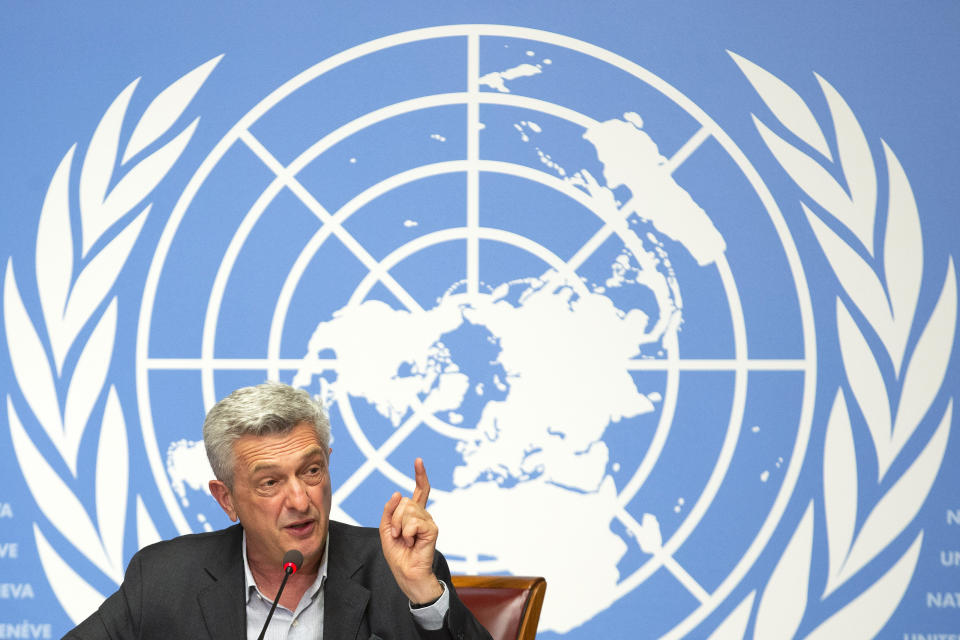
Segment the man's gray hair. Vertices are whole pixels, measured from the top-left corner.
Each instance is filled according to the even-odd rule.
[[[208,459],[216,478],[232,489],[234,466],[233,444],[244,435],[262,436],[272,434],[284,434],[303,422],[313,426],[321,446],[326,451],[329,445],[330,435],[329,421],[320,404],[305,391],[279,382],[267,382],[262,384],[238,389],[217,403],[207,414],[203,427],[203,438]]]

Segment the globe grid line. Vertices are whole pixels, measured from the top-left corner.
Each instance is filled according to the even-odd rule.
[[[466,172],[469,164],[463,160],[453,160],[420,166],[392,175],[365,189],[353,197],[334,214],[334,219],[341,222],[373,200],[395,188],[426,177],[444,174]],[[268,358],[279,358],[281,334],[285,319],[294,290],[313,256],[330,234],[331,228],[322,225],[308,241],[294,262],[282,287],[275,307],[268,340]],[[592,199],[582,191],[552,175],[526,166],[497,161],[480,160],[479,168],[533,180],[573,198],[585,208],[592,210],[598,217],[602,217],[602,211],[594,209]],[[271,375],[278,375],[277,371],[271,369]]]
[[[523,165],[487,160],[478,160],[479,170],[487,169],[534,180],[574,198],[584,207],[592,210],[605,224],[571,261],[574,269],[586,258],[584,253],[592,250],[589,243],[594,242],[598,245],[611,233],[608,220],[601,210],[596,210],[590,197],[581,190],[550,174]],[[423,177],[448,172],[461,172],[465,166],[469,175],[474,175],[469,163],[455,160],[421,166],[395,174],[366,189],[341,208],[333,217],[340,222],[370,201],[392,188]],[[268,344],[270,357],[278,357],[279,350],[280,332],[295,282],[288,279],[283,288],[276,307]],[[313,252],[325,239],[330,229],[320,229],[321,237],[314,237],[298,258],[290,273],[300,276],[307,265],[304,254]],[[324,141],[330,138],[338,141],[342,138],[341,129],[352,129],[352,123],[348,123],[305,152],[308,162],[318,150],[328,149],[332,143]],[[267,163],[277,174],[288,174],[265,149],[261,152],[271,160]],[[691,152],[706,136],[694,136],[684,147]],[[302,154],[293,164],[305,165]],[[309,196],[298,193],[302,201]],[[405,306],[416,308],[409,300]],[[470,199],[467,203],[475,203],[478,199]],[[472,127],[473,131],[478,132],[478,128]],[[380,117],[389,117],[384,113]]]
[[[457,104],[462,102],[464,94],[440,94],[396,103],[364,115],[328,134],[301,154],[298,158],[285,167],[247,130],[240,133],[241,137],[254,152],[278,178],[287,186],[323,221],[329,221],[329,214],[294,177],[301,168],[327,149],[362,128],[402,113],[430,106]],[[469,198],[469,192],[478,190],[478,173],[489,161],[468,158],[466,163],[468,179],[468,228],[478,224],[478,193]],[[468,290],[477,290],[479,257],[476,238],[471,237],[468,243]],[[419,309],[419,305],[398,286],[388,280],[385,284],[408,308]],[[474,114],[468,138],[471,142],[469,154],[478,154],[479,119]],[[557,115],[583,125],[593,121],[583,116],[571,118],[572,110],[556,107]],[[511,102],[530,108],[551,104],[540,101],[529,104],[530,100],[513,95]],[[363,256],[364,250],[354,242],[346,240],[354,254],[361,258],[369,270],[374,268]],[[570,187],[564,191],[575,193],[578,200],[582,201],[585,196],[580,190]],[[476,106],[476,102],[466,94],[467,103]],[[279,185],[272,184],[268,189],[279,189]],[[271,345],[275,337],[271,333]],[[545,176],[555,177],[541,172]]]
[[[344,418],[345,426],[357,445],[367,458],[333,494],[333,504],[338,505],[347,499],[352,493],[369,475],[375,469],[379,469],[400,486],[409,491],[413,489],[413,483],[390,464],[386,459],[407,437],[423,423],[418,412],[414,411],[401,425],[397,427],[379,447],[374,448],[367,438],[356,432],[358,423],[349,402],[337,402],[341,407],[341,412],[350,412],[350,419]],[[431,491],[443,496],[447,492],[431,487]]]
[[[323,222],[330,221],[330,215],[294,177],[299,170],[317,156],[358,130],[399,114],[429,106],[460,104],[465,99],[468,105],[468,156],[467,165],[468,187],[468,229],[478,225],[478,177],[480,168],[479,151],[479,132],[478,101],[496,94],[480,94],[474,85],[474,90],[464,94],[440,94],[412,99],[392,104],[359,117],[323,137],[287,166],[283,166],[255,137],[248,129],[241,131],[240,137],[265,165]],[[508,96],[506,100],[489,99],[492,104],[504,103],[545,111],[587,127],[595,121],[570,109],[542,101],[533,100],[520,96]],[[478,238],[470,234],[467,249],[467,290],[476,292],[478,288],[479,257]],[[338,227],[333,227],[337,235],[369,269],[375,270],[375,262],[353,238],[342,235]],[[387,274],[384,283],[409,309],[421,310],[417,302]],[[468,82],[477,86],[478,77],[478,43],[475,42],[468,57],[472,60],[474,72],[468,74]],[[269,345],[271,357],[279,352],[279,333],[271,330]],[[213,404],[212,378],[204,376],[205,403]],[[579,201],[583,204],[584,193],[560,181]],[[287,301],[283,300],[277,308],[278,316],[285,314]],[[280,188],[279,184],[272,184],[267,190]],[[279,372],[271,371],[274,376]],[[205,326],[216,326],[212,323]]]
[[[665,554],[662,561],[664,566],[690,594],[702,604],[709,600],[710,596],[709,592],[685,569],[673,555]]]
[[[297,178],[289,166],[283,166],[253,134],[246,130],[242,138],[256,155],[278,178],[270,185],[278,185],[276,193],[269,188],[263,193],[271,195],[258,200],[248,213],[258,220],[262,216],[264,208],[269,205],[280,188],[285,187],[291,191],[318,219],[322,223],[322,227],[337,237],[364,265],[369,271],[373,272],[408,309],[423,311],[418,302],[385,271],[381,270],[379,263],[369,253],[343,226],[340,220],[335,218]],[[241,246],[246,236],[239,238],[237,245]]]
[[[147,278],[137,331],[137,397],[146,442],[155,441],[145,367],[147,361],[151,315],[163,264],[178,225],[203,181],[225,152],[239,137],[238,132],[249,126],[287,95],[312,79],[348,61],[381,49],[422,39],[452,36],[486,35],[532,39],[570,49],[620,67],[667,96],[710,130],[744,174],[765,207],[785,248],[791,274],[799,296],[804,348],[808,364],[801,405],[800,426],[782,486],[759,531],[732,571],[710,596],[710,603],[714,605],[727,595],[753,564],[782,515],[799,473],[812,415],[815,368],[811,375],[809,364],[815,360],[814,331],[805,278],[788,230],[771,195],[740,149],[695,105],[665,82],[632,62],[585,42],[539,30],[491,25],[468,25],[423,29],[392,35],[357,46],[328,58],[288,81],[248,112],[214,148],[188,183],[161,235]],[[190,530],[166,482],[157,451],[151,443],[147,453],[161,495],[175,524],[184,534]],[[666,637],[678,637],[703,620],[712,609],[701,605],[671,630]],[[496,95],[491,102],[501,99]]]
[[[279,359],[280,346],[285,320],[294,291],[313,257],[331,233],[331,227],[324,225],[318,229],[301,250],[290,269],[281,288],[274,310],[268,337],[268,357]],[[467,165],[464,161],[458,160],[417,167],[389,177],[357,194],[334,214],[333,218],[340,223],[369,202],[395,188],[421,177],[462,171]],[[269,369],[269,375],[277,377],[280,373],[275,369]]]
[[[335,367],[338,358],[325,358],[313,360],[304,360],[295,358],[247,357],[223,357],[203,358],[151,357],[146,362],[149,369],[156,370],[198,370],[204,368],[239,370],[294,371],[300,369],[316,374]],[[659,358],[626,360],[625,369],[632,371],[735,371],[741,369],[748,371],[804,371],[809,365],[806,360],[785,358],[748,358],[740,359],[719,357],[715,358],[689,358],[679,357],[675,360]]]
[[[282,370],[296,370],[303,367],[304,361],[294,358],[240,357],[186,358],[178,358],[152,357],[145,362],[150,370],[197,370],[205,368],[232,370],[258,370],[262,369],[267,371]],[[326,358],[316,361],[318,365],[310,370],[317,372],[321,372],[337,362],[335,358]]]
[[[706,126],[701,126],[698,130],[683,143],[665,163],[669,173],[671,174],[691,156],[712,134]]]
[[[480,129],[479,110],[479,70],[480,66],[479,37],[475,34],[468,34],[467,39],[467,65],[466,74],[468,90],[466,131],[467,149],[467,162],[466,225],[469,230],[466,249],[466,283],[468,295],[475,296],[479,294],[480,251],[477,230],[480,225],[479,202],[480,143],[479,136]]]
[[[573,256],[567,260],[567,265],[574,271],[578,270],[614,232],[613,226],[606,222],[584,243],[581,246]]]
[[[632,371],[656,371],[677,369],[683,371],[804,371],[809,367],[809,363],[803,359],[793,358],[726,358],[722,357],[712,358],[686,358],[679,356],[676,360],[664,359],[635,359],[627,361],[626,368]]]

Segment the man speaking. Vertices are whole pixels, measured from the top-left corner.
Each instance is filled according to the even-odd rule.
[[[453,591],[446,561],[435,548],[439,529],[425,509],[430,488],[423,461],[415,461],[416,488],[411,499],[395,493],[385,505],[378,531],[330,521],[329,423],[320,406],[305,392],[280,383],[267,383],[235,391],[210,409],[203,426],[204,445],[216,479],[208,483],[212,495],[236,525],[220,531],[182,536],[141,549],[131,560],[121,586],[99,609],[65,637],[69,639],[231,639],[343,639],[490,638]]]

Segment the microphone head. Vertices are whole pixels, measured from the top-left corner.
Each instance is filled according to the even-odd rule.
[[[303,562],[303,555],[299,550],[291,549],[284,554],[282,562],[284,570],[289,572],[290,574],[294,574],[301,566]]]

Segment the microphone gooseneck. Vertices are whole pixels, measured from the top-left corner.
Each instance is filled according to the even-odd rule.
[[[303,562],[303,556],[301,552],[295,549],[286,552],[283,557],[282,564],[284,571],[284,576],[263,627],[258,637],[258,640],[263,640],[267,628],[271,620],[280,598],[288,578],[300,568]]]

